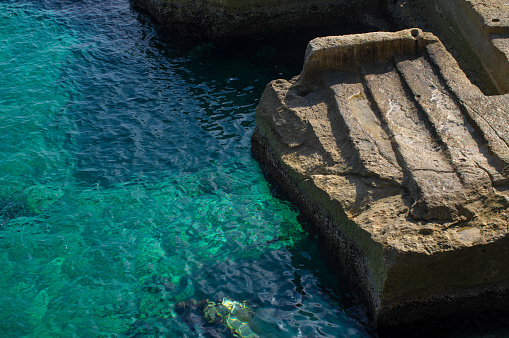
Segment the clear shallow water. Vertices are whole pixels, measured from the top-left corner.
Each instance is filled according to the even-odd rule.
[[[261,41],[259,46],[245,46],[239,51],[230,43],[201,45],[189,50],[161,40],[153,23],[123,0],[103,1],[0,1],[0,140],[0,331],[3,336],[60,337],[123,336],[230,336],[226,328],[180,317],[172,309],[177,301],[208,299],[217,301],[226,296],[238,301],[246,301],[255,311],[266,336],[368,336],[368,331],[352,314],[363,309],[351,302],[346,285],[324,262],[315,239],[304,229],[295,208],[276,197],[250,154],[250,137],[253,131],[255,106],[265,84],[275,77],[289,77],[299,72],[290,61],[278,67],[278,46]]]

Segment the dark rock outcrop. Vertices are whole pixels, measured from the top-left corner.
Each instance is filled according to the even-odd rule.
[[[179,37],[196,40],[239,35],[290,28],[297,28],[331,25],[342,23],[357,23],[380,27],[387,27],[387,7],[384,1],[374,0],[260,0],[132,0],[135,4],[149,11],[156,19]]]

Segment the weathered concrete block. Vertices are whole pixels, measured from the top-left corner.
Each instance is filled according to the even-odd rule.
[[[416,28],[393,33],[382,32],[315,39],[309,43],[302,73],[291,81],[277,80],[268,84],[256,110],[256,130],[252,139],[253,154],[318,228],[335,256],[366,296],[375,322],[378,326],[395,326],[431,317],[440,317],[463,312],[506,308],[509,292],[509,189],[509,95],[486,96],[469,81],[456,62],[436,37]],[[487,295],[492,295],[490,304],[479,301]]]

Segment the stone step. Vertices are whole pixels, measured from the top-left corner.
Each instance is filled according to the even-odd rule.
[[[329,93],[333,98],[334,105],[331,106],[332,112],[332,116],[340,121],[344,130],[348,133],[347,137],[354,151],[348,154],[343,154],[343,156],[355,157],[350,161],[358,164],[356,172],[365,176],[376,176],[383,180],[389,180],[402,184],[403,174],[392,147],[390,138],[383,128],[375,113],[371,103],[368,99],[364,91],[363,80],[359,73],[349,74],[349,81],[344,81],[337,83],[332,82],[328,87]]]
[[[412,93],[418,106],[423,112],[433,132],[443,146],[449,160],[462,183],[464,188],[458,201],[462,204],[474,201],[482,196],[489,196],[492,188],[492,180],[504,180],[500,173],[502,168],[497,168],[490,164],[496,162],[488,150],[482,138],[478,136],[474,127],[465,116],[453,96],[443,84],[441,78],[434,72],[433,68],[424,56],[413,60],[403,60],[397,63],[397,68],[402,78]]]
[[[411,193],[414,201],[411,213],[415,218],[430,219],[448,219],[453,215],[457,218],[457,213],[455,204],[462,201],[457,201],[457,196],[462,194],[463,186],[443,147],[426,125],[427,123],[411,96],[405,89],[398,72],[393,66],[389,65],[386,72],[370,73],[368,69],[364,69],[366,85],[369,90],[370,94],[379,110],[381,119],[391,135],[395,152],[397,153],[406,176],[405,184]]]

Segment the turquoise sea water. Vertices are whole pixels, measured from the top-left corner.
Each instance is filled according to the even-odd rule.
[[[350,297],[344,280],[328,268],[315,237],[306,230],[293,206],[278,198],[250,154],[250,139],[254,126],[254,110],[265,84],[272,79],[297,75],[303,49],[295,52],[300,56],[283,64],[276,62],[284,46],[254,38],[240,47],[231,41],[185,48],[161,39],[157,26],[125,0],[97,1],[54,1],[0,1],[0,268],[0,330],[2,337],[59,337],[232,336],[224,326],[207,324],[197,311],[180,317],[172,308],[179,301],[228,298],[245,303],[254,310],[264,336],[282,337],[337,336],[363,337],[369,334],[361,322],[363,308]]]
[[[300,34],[276,39],[269,35],[226,40],[189,47],[162,38],[161,28],[126,0],[25,0],[0,0],[0,239],[0,337],[232,337],[226,326],[207,324],[200,312],[192,309],[180,316],[174,309],[175,303],[207,299],[216,302],[226,297],[246,304],[255,311],[256,329],[263,337],[366,337],[375,335],[365,324],[364,306],[352,295],[344,278],[330,267],[317,239],[293,206],[279,197],[276,188],[268,183],[250,153],[250,139],[254,126],[254,109],[266,83],[275,78],[289,78],[299,73],[307,37]],[[461,337],[501,336],[500,331],[462,332]]]

